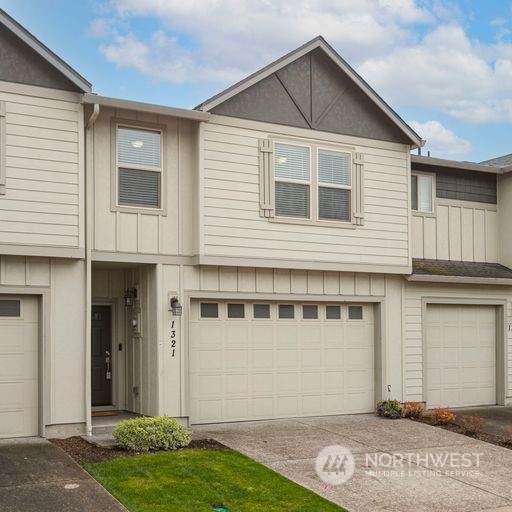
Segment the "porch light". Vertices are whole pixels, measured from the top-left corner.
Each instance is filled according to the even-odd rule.
[[[178,297],[175,296],[170,299],[170,310],[173,316],[180,316],[182,315],[183,307],[180,303]]]
[[[137,292],[136,288],[128,288],[125,292],[124,297],[124,301],[125,307],[131,307],[134,305],[134,301],[137,297]]]

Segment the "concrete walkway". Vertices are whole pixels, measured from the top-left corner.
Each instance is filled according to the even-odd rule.
[[[95,512],[99,510],[103,512],[126,512],[126,509],[67,455],[58,447],[42,439],[24,439],[18,440],[0,441],[0,511],[5,512]]]
[[[423,511],[464,512],[489,511],[512,512],[512,487],[511,483],[512,451],[444,430],[408,420],[387,420],[371,415],[355,415],[291,420],[281,420],[198,426],[194,428],[195,437],[210,437],[252,458],[305,487],[354,512],[390,511],[397,512]],[[315,459],[320,450],[329,445],[340,445],[350,450],[354,456],[356,464],[354,475],[348,482],[325,490],[315,471]],[[477,456],[470,455],[472,466],[467,468],[455,468],[448,463],[443,467],[435,467],[431,458],[453,453],[456,461],[460,462],[459,454],[479,454],[480,464],[476,466]],[[416,453],[423,457],[422,462],[414,459],[411,468],[406,461],[403,467],[387,467],[392,454]],[[367,460],[366,455],[384,454],[378,466],[373,468]],[[478,471],[472,474],[459,473],[464,470]]]

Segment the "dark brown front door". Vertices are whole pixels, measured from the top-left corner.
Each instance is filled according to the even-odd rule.
[[[111,387],[112,377],[112,353],[111,330],[111,311],[109,306],[92,306],[92,314],[91,343],[92,359],[91,363],[92,403],[93,406],[107,405],[112,405],[112,391]]]

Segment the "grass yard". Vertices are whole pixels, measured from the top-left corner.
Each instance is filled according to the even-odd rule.
[[[269,469],[232,450],[215,451],[200,449],[192,449],[173,452],[166,452],[122,458],[96,464],[85,464],[85,469],[92,475],[131,512],[159,511],[188,512],[209,512],[222,507],[230,512],[315,511],[329,512],[342,510],[336,505],[290,481]]]

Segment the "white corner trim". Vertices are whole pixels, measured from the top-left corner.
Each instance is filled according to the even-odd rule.
[[[406,280],[412,282],[428,282],[443,283],[466,284],[495,285],[505,285],[512,286],[512,279],[500,278],[467,277],[459,276],[443,276],[435,275],[413,274],[405,277]]]

